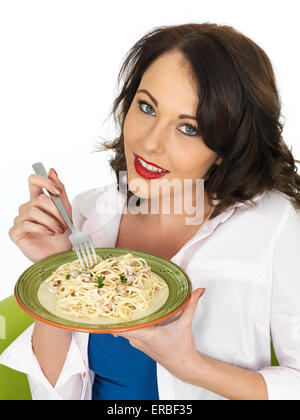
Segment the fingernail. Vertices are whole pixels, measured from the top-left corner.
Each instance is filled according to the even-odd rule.
[[[58,188],[57,187],[53,187],[53,191],[56,195],[60,195],[62,191]]]
[[[65,229],[61,227],[58,227],[57,230],[59,234],[60,232],[62,235],[65,231]]]
[[[51,168],[54,173],[55,173],[56,177],[58,177],[58,175],[55,169],[53,168]]]
[[[206,289],[204,288],[203,288],[199,290],[197,294],[198,299],[199,298],[205,293]]]
[[[47,229],[48,234],[52,236],[56,235],[55,234],[55,232],[51,231],[53,230]]]

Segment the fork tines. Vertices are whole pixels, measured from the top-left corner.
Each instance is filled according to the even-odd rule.
[[[93,243],[90,239],[89,239],[84,242],[78,242],[72,241],[73,247],[75,251],[83,269],[87,268],[91,268],[95,265],[97,264],[97,258]]]

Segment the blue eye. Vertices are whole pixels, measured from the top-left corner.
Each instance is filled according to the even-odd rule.
[[[187,130],[189,131],[185,132],[182,131],[183,134],[190,136],[196,136],[198,135],[198,131],[197,128],[190,124],[185,124],[181,127],[185,127],[189,129]]]
[[[185,127],[189,130],[186,132],[180,130],[181,133],[185,135],[191,137],[200,135],[196,127],[190,124],[186,124],[188,123],[185,124],[180,127]],[[147,109],[154,112],[154,110],[152,106],[147,102],[143,100],[138,100],[139,107],[142,112],[149,115],[153,115],[152,112],[147,112]]]
[[[149,114],[148,112],[143,109],[147,108],[145,109],[149,108],[154,111],[153,107],[147,102],[142,100],[140,100],[138,101],[139,107],[142,111],[143,112],[147,114]],[[144,108],[141,106],[145,105],[145,108]]]

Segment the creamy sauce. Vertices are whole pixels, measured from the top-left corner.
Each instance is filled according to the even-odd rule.
[[[124,320],[104,317],[100,317],[93,319],[85,318],[81,318],[66,314],[62,312],[56,308],[56,295],[48,291],[49,285],[44,281],[41,285],[38,290],[38,298],[42,306],[50,312],[62,318],[72,321],[77,321],[81,323],[96,324],[109,324],[120,323]],[[144,317],[149,315],[159,309],[167,300],[169,295],[169,291],[168,286],[164,279],[155,273],[151,273],[167,286],[159,290],[155,291],[155,297],[147,310],[137,310],[132,313],[131,318],[123,322],[133,321]]]

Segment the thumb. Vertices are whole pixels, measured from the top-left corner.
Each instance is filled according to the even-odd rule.
[[[68,198],[64,185],[59,178],[57,173],[54,168],[51,168],[49,172],[48,176],[58,187],[62,192],[61,193],[59,196],[70,218],[72,219],[72,210],[71,205]]]
[[[198,288],[192,293],[190,301],[183,310],[180,316],[179,315],[179,319],[185,320],[189,320],[191,321],[193,317],[197,307],[198,302],[201,296],[205,293],[206,289],[204,288]]]

